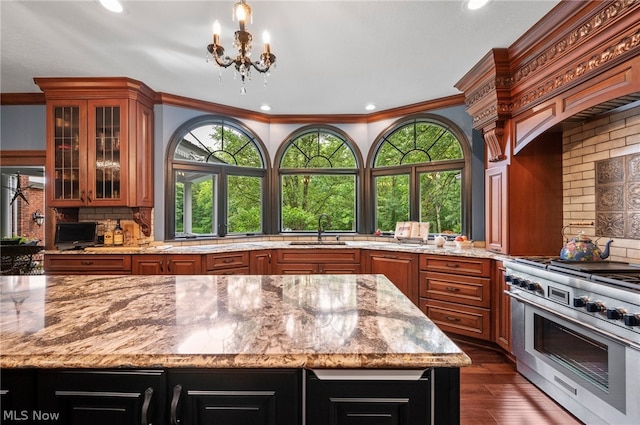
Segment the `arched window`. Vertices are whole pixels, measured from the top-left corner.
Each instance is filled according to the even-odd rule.
[[[326,230],[334,232],[354,232],[358,230],[359,215],[358,208],[361,196],[361,156],[347,136],[339,130],[331,127],[308,126],[301,129],[290,136],[276,156],[279,160],[280,231],[285,232],[317,231],[320,214],[330,215],[331,226],[322,225]]]
[[[206,236],[223,236],[231,234],[263,233],[265,221],[263,203],[265,197],[268,160],[263,146],[256,136],[236,120],[214,116],[197,117],[186,123],[175,132],[169,144],[169,152],[172,158],[168,176],[174,208],[173,214],[167,214],[167,238],[194,238]]]
[[[465,207],[470,196],[465,194],[465,188],[470,178],[469,169],[470,147],[463,135],[453,124],[446,123],[440,118],[425,115],[402,119],[393,125],[377,139],[371,152],[369,161],[372,177],[371,195],[373,200],[373,219],[374,227],[383,231],[393,231],[397,221],[413,221],[430,222],[430,233],[446,232],[459,233],[467,230]]]

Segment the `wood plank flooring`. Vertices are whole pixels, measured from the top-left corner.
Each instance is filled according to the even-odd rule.
[[[461,341],[455,340],[459,347],[471,357],[473,364],[469,367],[461,368],[461,425],[578,425],[582,423],[556,403],[516,371],[515,365],[499,352],[477,346]]]

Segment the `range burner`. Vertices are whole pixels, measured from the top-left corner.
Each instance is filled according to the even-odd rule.
[[[630,264],[625,262],[607,261],[597,261],[593,262],[579,261],[572,261],[562,260],[558,257],[554,257],[534,256],[535,257],[522,257],[515,259],[516,262],[558,273],[577,277],[594,282],[607,284],[635,290],[640,290],[640,265]]]

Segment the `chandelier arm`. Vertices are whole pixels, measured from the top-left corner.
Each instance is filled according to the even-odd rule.
[[[216,63],[221,67],[226,68],[234,64],[235,64],[235,60],[228,56],[223,57],[225,58],[220,58],[217,56],[213,57]]]

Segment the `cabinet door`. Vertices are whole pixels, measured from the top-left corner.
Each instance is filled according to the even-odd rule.
[[[166,384],[164,372],[151,370],[131,370],[127,371],[109,370],[100,371],[40,371],[38,378],[38,412],[58,415],[59,423],[72,424],[112,425],[143,424],[165,424],[165,394]]]
[[[417,263],[414,258],[414,254],[400,253],[389,254],[387,253],[369,252],[368,257],[368,268],[367,272],[373,274],[383,274],[392,282],[412,301],[417,305],[418,304],[417,275]]]
[[[36,407],[36,371],[25,369],[0,369],[0,405],[2,408],[2,423],[10,423],[27,421],[32,418],[32,415]]]
[[[507,210],[508,194],[507,190],[508,176],[508,167],[505,165],[487,169],[485,172],[486,204],[485,208],[486,212],[486,245],[487,249],[495,252],[504,253],[508,253],[508,214]]]
[[[297,425],[301,423],[301,413],[302,405],[301,370],[261,370],[200,370],[170,371],[169,386],[173,392],[170,407],[170,423],[181,423],[194,425],[217,424],[287,425]]]
[[[250,274],[255,275],[266,275],[271,274],[272,262],[272,254],[270,250],[266,251],[252,251],[250,254]]]
[[[126,99],[116,99],[114,100],[96,100],[88,101],[87,168],[87,204],[91,206],[109,206],[126,205],[127,195],[127,187],[124,182],[128,182],[128,161],[127,154],[128,150],[127,103]]]
[[[371,380],[319,380],[312,371],[307,371],[307,390],[306,394],[307,406],[306,424],[311,425],[402,425],[427,424],[431,423],[431,382],[426,372],[427,377],[417,381]]]
[[[494,313],[493,318],[493,327],[495,338],[495,342],[503,348],[507,353],[511,353],[511,298],[504,293],[509,290],[504,278],[506,270],[501,261],[495,261],[495,272],[493,285],[494,291],[492,299],[494,303],[492,310]]]
[[[47,205],[51,207],[62,206],[70,207],[86,205],[87,193],[87,176],[86,159],[88,154],[86,141],[87,135],[87,110],[86,101],[49,101],[47,105],[47,164],[46,169],[48,181],[48,200]]]

